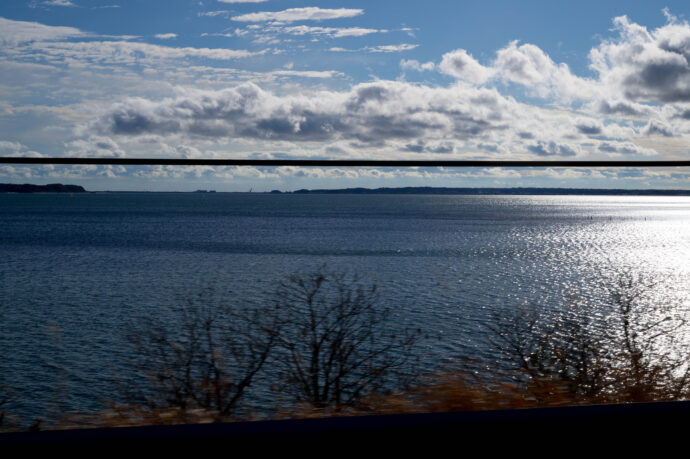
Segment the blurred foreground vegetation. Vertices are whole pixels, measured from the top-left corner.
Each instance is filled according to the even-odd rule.
[[[382,305],[376,285],[356,276],[328,271],[325,267],[315,272],[289,277],[276,288],[274,304],[252,309],[213,306],[200,297],[173,308],[175,322],[163,324],[154,317],[132,325],[128,333],[131,359],[126,363],[140,379],[121,381],[120,401],[97,413],[64,413],[60,419],[36,419],[26,423],[12,415],[13,389],[0,386],[0,430],[23,430],[218,422],[327,416],[524,408],[589,404],[681,400],[690,396],[690,362],[684,310],[677,305],[656,304],[650,297],[657,284],[629,270],[602,277],[599,285],[600,301],[594,305],[574,296],[556,314],[542,315],[524,307],[494,315],[485,328],[485,344],[496,357],[490,361],[460,358],[457,366],[424,376],[420,371],[419,355],[425,339],[423,329],[400,326],[390,307]],[[258,382],[270,381],[274,406],[269,413],[258,411],[245,402]]]

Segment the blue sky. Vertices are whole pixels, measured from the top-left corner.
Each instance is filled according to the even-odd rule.
[[[241,158],[504,159],[687,159],[690,136],[690,31],[687,2],[583,1],[579,2],[517,1],[370,1],[108,0],[4,0],[0,5],[0,156],[95,156]],[[428,170],[296,168],[39,167],[1,166],[0,182],[79,183],[90,189],[179,190],[210,188],[229,191],[362,186],[543,186],[643,188],[688,188],[688,173],[681,170],[616,170],[538,169]]]

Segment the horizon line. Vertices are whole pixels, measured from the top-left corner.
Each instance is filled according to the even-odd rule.
[[[0,157],[0,164],[20,164],[39,165],[43,164],[64,165],[144,165],[189,166],[291,166],[314,167],[468,167],[553,167],[594,168],[602,167],[615,168],[681,167],[690,167],[690,160],[653,160],[631,161],[603,160],[506,160],[502,161],[490,160],[331,160],[317,159],[198,159],[176,158],[113,158],[71,157]]]

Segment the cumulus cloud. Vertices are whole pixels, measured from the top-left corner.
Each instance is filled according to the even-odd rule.
[[[575,126],[578,131],[582,134],[587,135],[599,135],[603,133],[604,128],[602,124],[599,120],[591,118],[578,118],[575,122]]]
[[[155,38],[164,40],[177,38],[178,35],[174,33],[165,33],[163,34],[155,34]]]
[[[565,63],[557,64],[542,50],[534,44],[520,44],[516,41],[512,41],[505,47],[497,51],[495,59],[487,66],[482,65],[464,49],[458,49],[444,54],[438,68],[441,72],[475,85],[481,85],[492,79],[506,83],[518,84],[527,88],[531,95],[544,98],[554,98],[566,102],[578,100],[589,100],[599,93],[599,87],[597,82],[590,79],[582,78],[574,75]]]
[[[541,108],[520,103],[494,89],[459,82],[450,87],[434,87],[400,81],[377,81],[355,85],[348,91],[317,91],[279,96],[250,82],[218,91],[179,89],[177,97],[156,101],[140,98],[131,98],[113,106],[89,129],[99,135],[132,138],[150,135],[171,136],[182,139],[205,139],[215,142],[231,141],[280,143],[289,152],[299,144],[346,143],[357,152],[373,148],[387,154],[410,155],[476,154],[503,157],[590,157],[617,155],[653,155],[654,150],[637,147],[631,142],[638,136],[671,136],[678,129],[659,118],[642,128],[618,124],[610,120],[606,124],[599,118],[546,107]],[[273,71],[274,75],[318,77],[327,77],[333,74],[287,69]],[[343,155],[353,157],[357,154],[349,151]]]
[[[401,82],[379,81],[357,85],[347,92],[322,92],[297,96],[277,96],[250,83],[221,91],[193,91],[176,98],[158,102],[141,99],[130,99],[111,108],[94,128],[103,132],[120,135],[166,134],[182,134],[215,138],[220,137],[254,139],[300,141],[320,141],[344,139],[367,143],[384,142],[389,139],[413,139],[437,136],[464,139],[494,130],[506,128],[506,115],[517,109],[515,101],[504,97],[494,90],[457,86],[450,88],[432,88]]]
[[[501,70],[501,75],[504,79],[524,85],[540,85],[548,82],[549,75],[553,72],[556,67],[555,63],[539,48],[535,45],[529,44],[518,45],[518,41],[513,41],[505,48],[498,51],[495,66]]]
[[[86,139],[80,139],[70,142],[66,145],[67,149],[67,156],[80,157],[122,157],[126,156],[125,151],[114,140],[109,137],[103,136],[91,136]]]
[[[647,124],[642,130],[642,134],[649,136],[659,136],[670,137],[674,136],[672,127],[669,124],[657,119],[651,119]]]
[[[444,55],[438,67],[439,71],[472,84],[481,85],[491,80],[523,86],[533,96],[565,102],[585,101],[588,109],[599,114],[615,117],[643,117],[658,116],[658,109],[648,104],[662,104],[690,102],[690,24],[673,16],[665,10],[667,24],[653,30],[632,22],[625,16],[615,17],[613,23],[617,36],[611,39],[604,40],[589,52],[590,66],[597,74],[599,78],[586,78],[575,75],[565,63],[555,63],[544,51],[534,44],[513,41],[503,48],[498,50],[494,60],[483,66],[464,49],[457,49]],[[657,126],[653,126],[645,131],[661,134]]]
[[[611,141],[605,141],[600,143],[597,147],[598,151],[609,154],[624,155],[639,155],[652,156],[658,154],[654,150],[642,147],[628,141],[621,142]]]
[[[416,60],[408,60],[402,59],[400,62],[400,67],[404,70],[427,71],[432,71],[436,68],[434,62],[430,62],[422,63]]]
[[[12,153],[17,152],[25,148],[22,144],[18,142],[6,141],[0,141],[0,152],[6,153],[8,152]]]
[[[415,142],[405,144],[402,150],[417,153],[426,153],[447,154],[455,152],[455,146],[453,142],[444,141],[438,142],[427,142],[421,139],[420,139]]]
[[[56,68],[56,63],[97,64],[120,64],[116,78],[127,73],[126,64],[156,83],[156,90],[133,84],[119,92],[146,97],[122,99],[104,110],[101,100],[87,109],[99,118],[86,125],[83,118],[77,119],[79,140],[57,142],[71,154],[82,156],[114,156],[140,154],[210,157],[227,147],[241,156],[258,150],[279,151],[286,157],[321,157],[328,145],[333,157],[428,158],[451,154],[458,158],[589,158],[654,155],[661,151],[681,152],[690,133],[690,102],[676,96],[682,87],[682,77],[668,79],[663,98],[659,88],[629,75],[645,75],[643,66],[657,58],[645,60],[644,46],[634,62],[610,58],[614,44],[619,51],[638,41],[657,48],[682,49],[682,41],[658,38],[690,28],[677,20],[653,32],[617,18],[617,38],[603,42],[590,55],[594,64],[605,62],[607,67],[595,69],[600,78],[583,78],[572,73],[567,65],[555,62],[536,45],[511,42],[480,63],[465,49],[451,50],[434,63],[400,59],[400,69],[420,72],[437,70],[458,80],[446,85],[374,80],[337,91],[308,89],[304,79],[281,85],[290,78],[322,79],[308,84],[313,88],[329,87],[326,79],[339,78],[338,86],[346,82],[346,75],[334,70],[308,70],[293,64],[260,73],[209,64],[195,68],[190,58],[225,60],[263,54],[244,50],[172,47],[134,41],[98,39],[76,29],[52,27],[0,19],[17,33],[17,38],[0,26],[0,40],[15,40],[2,53],[1,62],[10,61]],[[387,32],[381,29],[297,26],[289,21],[245,24],[228,35],[283,33],[296,36],[337,38]],[[357,49],[331,47],[330,51],[388,53],[411,50],[419,45],[404,43],[396,45],[367,46]],[[520,102],[505,94],[506,84],[518,100],[522,97],[513,85],[519,85],[529,94],[546,99],[545,103]],[[144,138],[170,139],[167,149],[146,148]],[[0,103],[0,113],[12,114],[20,110],[13,104]],[[60,74],[36,70],[30,73],[45,76],[41,84]],[[220,90],[192,90],[189,86],[216,88]],[[160,89],[160,78],[173,84]],[[106,66],[91,65],[95,73]],[[597,61],[597,53],[606,58]]]
[[[645,27],[631,22],[625,15],[614,19],[614,26],[619,35],[616,39],[606,40],[590,52],[591,68],[598,72],[601,80],[609,89],[627,100],[647,102],[675,102],[690,101],[690,27],[687,22],[681,22],[667,13],[669,21],[666,25],[650,31]]]
[[[192,146],[186,145],[179,145],[176,149],[179,156],[190,159],[193,158],[201,158],[205,155],[198,149]]]
[[[645,105],[621,99],[612,99],[608,100],[599,100],[591,103],[590,108],[594,111],[603,115],[624,116],[636,117],[643,116],[647,116],[653,113],[653,108]]]
[[[44,156],[37,152],[31,150],[20,142],[8,141],[4,141],[0,141],[0,155],[12,157],[12,156],[31,157],[39,157]]]
[[[553,97],[566,100],[577,100],[590,99],[597,94],[596,82],[589,79],[581,78],[574,75],[565,63],[557,64],[537,46],[530,44],[518,45],[518,41],[513,41],[506,47],[498,51],[496,59],[493,65],[494,70],[503,81],[519,84],[529,88],[536,95],[542,97]]]
[[[444,54],[441,62],[439,68],[441,72],[466,81],[476,84],[482,84],[488,80],[494,73],[493,69],[483,66],[462,48],[448,53]]]
[[[539,141],[535,144],[529,145],[527,148],[529,152],[533,153],[539,156],[574,156],[578,153],[578,149],[570,145],[558,143],[554,141],[547,142],[543,141]]]
[[[292,8],[280,11],[270,12],[257,12],[234,16],[230,19],[240,22],[266,22],[270,21],[289,22],[312,20],[318,21],[323,20],[355,17],[364,13],[363,9],[349,9],[345,8],[333,9],[324,9],[317,7],[305,7],[301,8]]]

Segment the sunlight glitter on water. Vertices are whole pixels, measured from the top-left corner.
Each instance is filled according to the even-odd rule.
[[[486,356],[485,327],[492,314],[525,306],[549,315],[563,308],[573,296],[595,307],[592,317],[607,316],[600,282],[614,280],[620,272],[630,272],[656,283],[641,300],[648,305],[672,305],[676,314],[686,318],[690,302],[690,198],[661,197],[505,196],[328,196],[217,194],[203,198],[193,194],[78,195],[69,200],[43,196],[0,196],[0,217],[4,225],[0,250],[0,296],[4,299],[2,347],[8,353],[0,365],[9,382],[25,392],[24,412],[39,412],[55,395],[55,367],[66,368],[60,375],[70,387],[66,405],[78,409],[92,409],[113,393],[112,368],[120,372],[126,321],[150,312],[166,322],[165,306],[213,286],[225,301],[251,305],[272,300],[275,285],[292,272],[310,271],[326,263],[333,269],[360,273],[379,285],[382,301],[395,309],[396,321],[423,327],[433,339],[426,344],[428,370],[434,370],[461,355]],[[653,312],[639,320],[650,323]],[[53,331],[62,330],[59,343]]]

